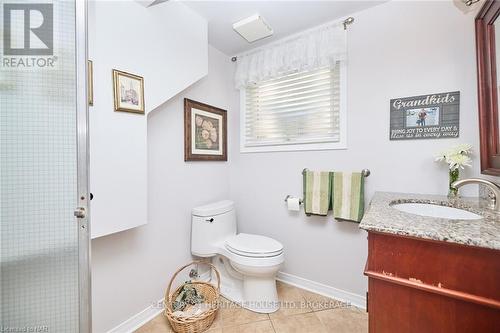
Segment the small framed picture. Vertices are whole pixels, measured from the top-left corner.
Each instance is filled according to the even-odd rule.
[[[88,100],[88,104],[89,106],[93,106],[93,99],[94,101],[93,94],[93,62],[90,60],[88,60],[88,73],[87,88]]]
[[[440,107],[423,107],[425,108],[411,109],[406,110],[406,127],[414,127],[435,126],[440,126],[439,117],[439,113]]]
[[[144,98],[144,82],[142,77],[125,72],[113,69],[114,100],[115,111],[119,111],[143,114],[145,113]]]
[[[198,102],[188,99],[184,99],[184,114],[185,132],[184,136],[185,154],[185,161],[227,161],[227,111],[222,109]]]

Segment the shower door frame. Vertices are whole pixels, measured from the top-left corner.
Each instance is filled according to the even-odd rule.
[[[92,331],[91,294],[91,279],[90,256],[91,242],[90,225],[89,174],[88,102],[87,93],[88,63],[87,44],[87,0],[75,0],[76,76],[77,148],[77,196],[78,207],[75,207],[75,214],[78,226],[78,255],[79,279],[78,283],[79,287],[79,333],[89,333]]]

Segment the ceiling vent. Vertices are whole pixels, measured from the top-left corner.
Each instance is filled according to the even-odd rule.
[[[273,31],[269,24],[258,14],[256,14],[249,17],[239,21],[233,24],[233,29],[246,40],[250,43],[254,42],[261,39],[271,36],[273,33]]]

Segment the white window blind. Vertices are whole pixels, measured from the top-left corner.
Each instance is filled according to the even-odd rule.
[[[334,69],[329,68],[291,74],[247,86],[244,92],[244,118],[242,124],[242,150],[261,147],[259,151],[265,151],[267,147],[322,144],[329,143],[339,143],[341,139],[341,124],[340,120],[341,110],[341,79],[341,67],[338,63]]]

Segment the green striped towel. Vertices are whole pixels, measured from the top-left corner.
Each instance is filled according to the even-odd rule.
[[[332,200],[333,214],[335,218],[360,222],[364,213],[364,176],[358,172],[349,173],[337,172],[332,172]]]
[[[304,210],[307,215],[313,214],[326,216],[330,207],[331,187],[331,173],[329,172],[305,171],[303,177],[304,201]]]

